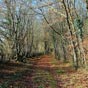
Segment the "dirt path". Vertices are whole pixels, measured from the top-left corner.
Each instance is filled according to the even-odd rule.
[[[71,66],[69,63],[63,63],[60,61],[56,60],[51,56],[44,55],[46,56],[42,56],[36,59],[33,59],[29,60],[28,65],[28,66],[21,66],[18,65],[16,69],[18,69],[18,72],[18,73],[13,76],[13,79],[10,79],[9,84],[7,86],[9,87],[3,87],[6,88],[88,88],[88,72],[82,69],[82,70],[75,71]],[[21,72],[19,72],[20,68],[21,69],[24,71]],[[25,71],[24,68],[24,67],[27,69]]]
[[[77,71],[74,70],[72,66],[68,63],[64,63],[60,61],[54,59],[53,56],[46,56],[48,55],[44,56],[40,57],[41,58],[37,60],[33,66],[34,72],[33,71],[31,78],[32,76],[32,79],[33,85],[30,87],[27,88],[88,88],[88,72],[82,69],[81,69]]]
[[[37,74],[37,76],[41,76],[40,79],[41,80],[45,81],[42,83],[46,86],[42,87],[38,87],[38,84],[36,88],[88,88],[88,72],[82,69],[80,69],[77,71],[74,70],[72,66],[68,63],[64,63],[60,61],[54,59],[53,56],[47,56],[47,55],[42,57],[38,60],[37,60],[36,64],[32,65],[34,66],[34,69],[36,69],[33,74],[34,74],[33,76],[34,78]],[[36,84],[35,82],[34,86]],[[39,69],[39,73],[38,71]]]

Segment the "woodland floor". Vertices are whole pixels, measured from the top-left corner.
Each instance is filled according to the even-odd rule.
[[[84,69],[80,69],[77,71],[75,71],[71,65],[72,64],[67,63],[63,63],[60,61],[58,61],[51,56],[44,55],[46,56],[42,56],[36,59],[36,58],[30,60],[29,59],[27,64],[25,64],[12,62],[10,63],[0,64],[0,84],[1,84],[0,88],[88,88],[88,71],[82,70]]]

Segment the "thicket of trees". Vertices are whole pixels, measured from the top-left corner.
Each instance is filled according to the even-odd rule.
[[[35,54],[50,54],[52,51],[56,59],[61,60],[62,60],[65,62],[69,60],[74,62],[73,63],[76,70],[80,66],[84,66],[84,68],[87,64],[85,52],[85,47],[83,44],[84,40],[87,36],[88,30],[87,32],[87,27],[88,19],[87,21],[88,4],[88,0],[84,1],[86,0],[1,0],[0,3],[0,61],[11,60],[24,62],[28,56],[29,58]]]

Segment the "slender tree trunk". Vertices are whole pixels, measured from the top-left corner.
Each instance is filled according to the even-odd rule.
[[[74,27],[72,23],[72,20],[67,7],[65,3],[65,0],[63,0],[63,6],[64,6],[67,17],[66,19],[68,24],[70,34],[71,40],[71,44],[73,48],[73,54],[74,60],[73,58],[74,64],[74,66],[77,71],[78,67],[78,59],[77,55],[78,57],[77,53],[76,44],[75,46],[76,42],[77,41],[74,41],[73,35],[75,38],[75,34],[74,36],[72,31],[74,31]]]

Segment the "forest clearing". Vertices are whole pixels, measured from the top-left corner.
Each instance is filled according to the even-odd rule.
[[[88,88],[88,0],[0,0],[0,88]]]

